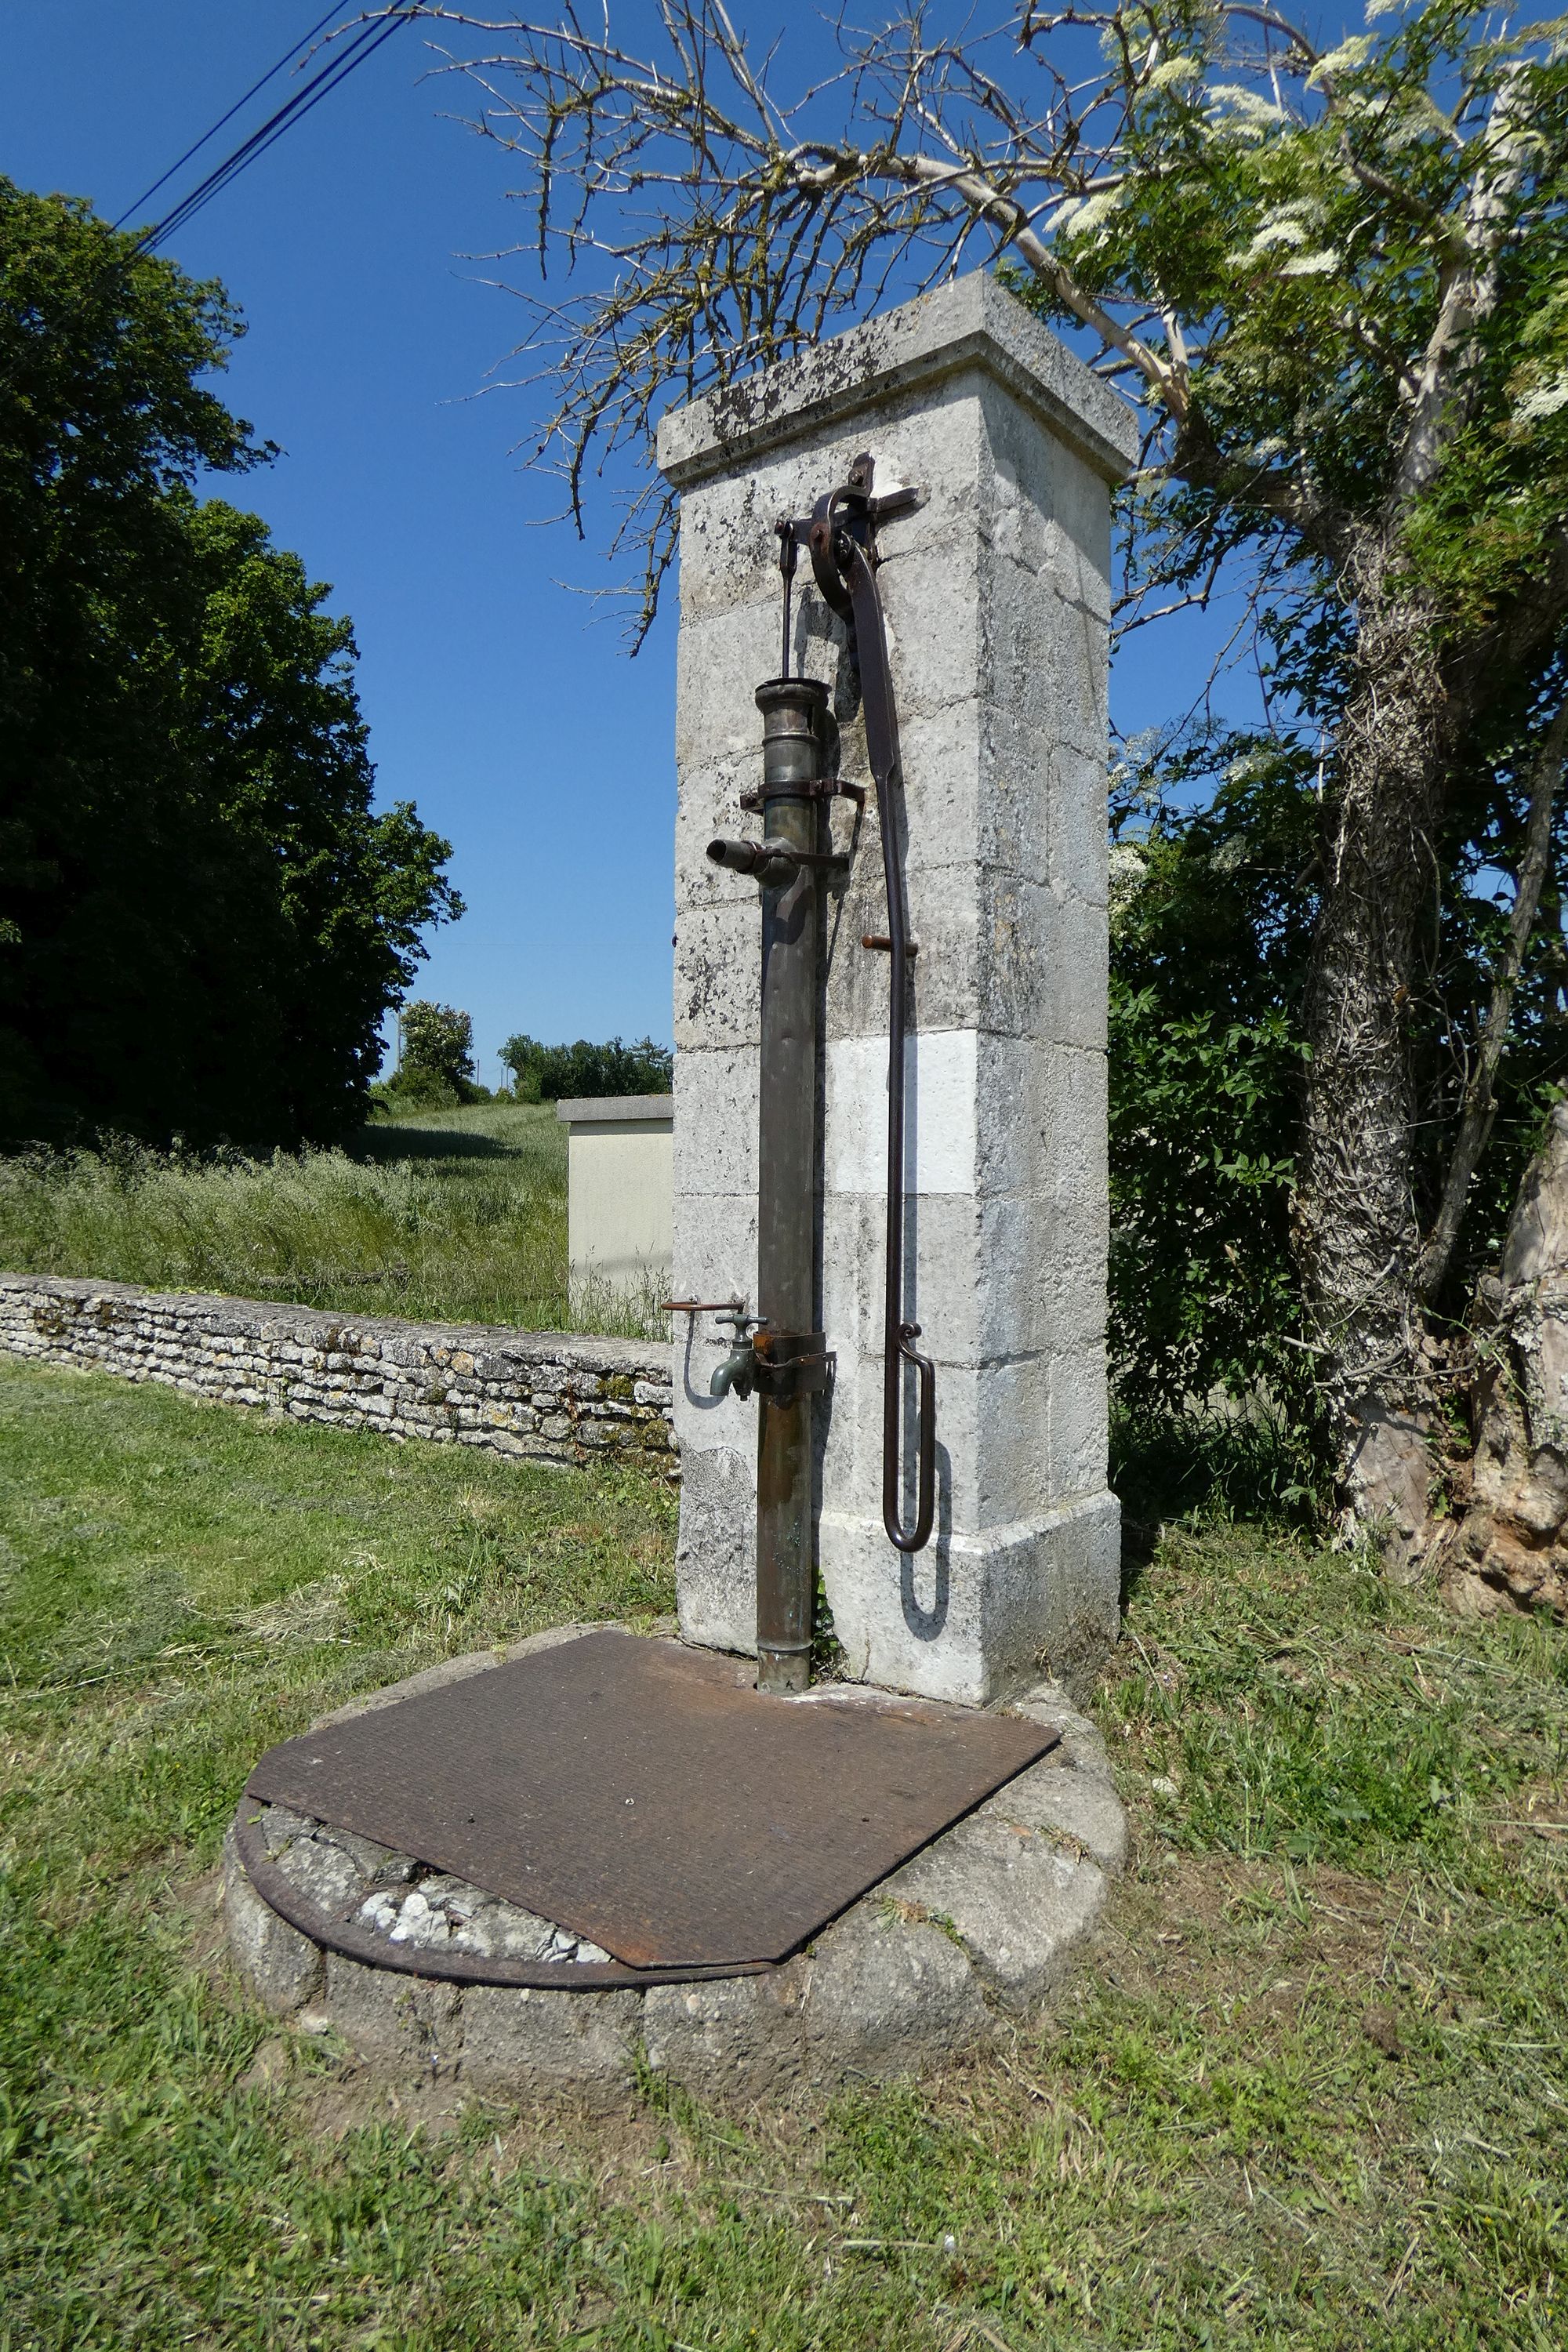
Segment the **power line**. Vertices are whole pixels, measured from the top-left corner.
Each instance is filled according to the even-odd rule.
[[[383,44],[414,13],[411,7],[399,7],[382,19],[371,18],[326,64],[183,200],[138,240],[139,250],[154,251],[253,163]]]
[[[181,168],[204,148],[264,87],[287,67],[296,55],[316,37],[339,11],[335,1],[333,5],[196,141],[113,222],[114,229],[121,229]]]
[[[407,0],[381,16],[369,19],[351,39],[175,206],[136,240],[136,250],[153,253],[280,138],[416,13],[416,0]],[[210,132],[186,153],[194,153],[214,134]]]

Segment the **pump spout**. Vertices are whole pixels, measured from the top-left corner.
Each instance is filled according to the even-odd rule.
[[[720,1400],[732,1391],[743,1399],[750,1395],[754,1382],[756,1361],[754,1351],[750,1343],[742,1343],[712,1372],[710,1382],[710,1395]]]

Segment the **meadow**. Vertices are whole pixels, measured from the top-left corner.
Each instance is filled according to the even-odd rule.
[[[1121,1646],[1092,1695],[1134,1828],[1134,1856],[1100,1948],[1046,2016],[921,2081],[741,2116],[699,2107],[650,2078],[613,2119],[387,2090],[326,2039],[281,2037],[228,1974],[214,1910],[217,1845],[251,1759],[344,1697],[448,1654],[573,1617],[658,1623],[672,1603],[673,1502],[665,1488],[613,1474],[555,1472],[245,1416],[100,1377],[0,1365],[1,2070],[9,2210],[0,2246],[0,2345],[5,2351],[470,2352],[473,2346],[631,2352],[1145,2352],[1145,2347],[1557,2348],[1568,2338],[1568,1632],[1541,1622],[1469,1622],[1284,1528],[1196,1513],[1148,1530]]]
[[[625,1295],[604,1286],[568,1286],[566,1219],[566,1137],[552,1106],[495,1104],[374,1120],[346,1149],[276,1154],[269,1160],[154,1152],[131,1143],[89,1151],[29,1152],[0,1160],[0,1265],[10,1271],[78,1276],[374,1314],[646,1337],[668,1335],[653,1290]]]

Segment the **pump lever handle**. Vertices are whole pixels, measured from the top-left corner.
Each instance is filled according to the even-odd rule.
[[[889,961],[888,1160],[884,1336],[883,1516],[888,1538],[904,1554],[921,1551],[930,1539],[934,1517],[935,1457],[935,1368],[914,1345],[921,1327],[902,1319],[907,996],[909,965],[911,956],[899,848],[897,797],[901,779],[896,703],[889,660],[885,624],[874,571],[864,548],[848,531],[834,529],[831,503],[824,500],[816,511],[829,528],[824,554],[838,574],[850,612],[858,653],[868,755],[877,797],[889,921],[886,947]],[[914,1525],[904,1523],[902,1418],[906,1364],[917,1374],[917,1469]],[[812,550],[816,562],[819,541],[814,529]]]

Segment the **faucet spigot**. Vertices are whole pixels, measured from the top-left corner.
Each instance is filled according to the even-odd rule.
[[[757,1361],[748,1333],[753,1327],[760,1327],[763,1318],[750,1317],[742,1307],[715,1317],[717,1321],[732,1325],[735,1343],[730,1355],[711,1372],[709,1394],[718,1400],[732,1392],[743,1399],[751,1395],[756,1376]]]

